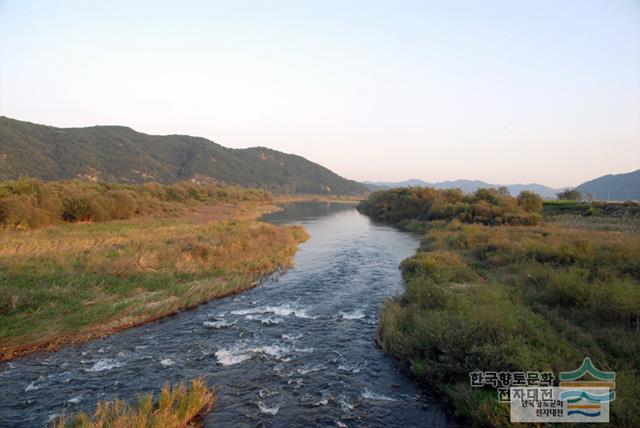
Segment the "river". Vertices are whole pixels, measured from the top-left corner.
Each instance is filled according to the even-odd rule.
[[[370,427],[454,426],[453,422],[437,399],[420,391],[394,360],[380,352],[373,340],[379,312],[385,300],[401,291],[402,283],[398,267],[401,260],[414,252],[419,244],[416,237],[387,226],[375,224],[349,204],[305,202],[286,204],[283,211],[266,216],[264,220],[279,224],[303,224],[311,238],[300,246],[294,260],[295,266],[283,274],[274,275],[255,288],[236,296],[220,299],[160,321],[148,324],[78,346],[68,346],[55,353],[38,353],[0,364],[0,427],[41,427],[61,412],[92,411],[97,400],[120,398],[132,401],[138,392],[155,392],[165,383],[185,382],[200,375],[219,390],[215,410],[205,418],[205,427],[301,427],[305,426]]]

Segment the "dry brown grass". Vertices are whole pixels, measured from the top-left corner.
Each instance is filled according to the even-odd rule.
[[[631,263],[638,260],[640,253],[640,234],[627,230],[604,230],[557,224],[547,224],[535,227],[514,226],[508,227],[484,227],[480,225],[469,225],[453,224],[446,228],[432,228],[428,235],[430,249],[445,249],[458,251],[472,250],[479,256],[493,258],[496,264],[507,258],[509,262],[533,260],[540,262],[571,263],[576,262],[605,264],[609,261],[618,263],[623,262]]]
[[[0,295],[0,359],[8,359],[29,351],[57,346],[61,343],[78,342],[162,317],[209,300],[244,290],[255,285],[257,280],[273,271],[288,268],[299,243],[307,238],[302,227],[281,227],[249,219],[267,209],[263,206],[238,204],[234,209],[215,214],[219,220],[205,221],[198,213],[172,218],[139,218],[113,222],[89,224],[67,224],[36,230],[3,229],[0,244],[0,275],[5,279]],[[211,216],[211,208],[203,216]],[[234,220],[234,215],[244,220]]]
[[[200,426],[198,418],[212,409],[215,401],[215,395],[204,383],[201,379],[196,379],[191,382],[190,388],[180,385],[163,387],[155,403],[152,393],[140,396],[134,405],[127,405],[124,400],[118,400],[114,402],[105,401],[98,403],[95,412],[91,415],[83,412],[76,415],[63,417],[52,424],[52,428],[179,428]]]
[[[299,232],[294,228],[282,228],[264,223],[223,220],[201,225],[177,219],[148,222],[139,221],[118,224],[63,226],[42,230],[4,232],[0,249],[0,259],[9,274],[17,274],[31,265],[46,274],[47,267],[52,265],[68,273],[76,271],[80,260],[83,271],[111,275],[129,275],[148,272],[191,273],[215,270],[221,268],[231,272],[261,273],[274,267],[270,260],[275,262],[279,257],[262,254],[262,249],[267,246],[288,252],[296,250],[290,234]]]

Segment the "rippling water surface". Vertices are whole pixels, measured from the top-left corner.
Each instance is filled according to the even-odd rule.
[[[384,355],[375,345],[373,339],[378,313],[385,299],[402,290],[398,262],[414,252],[418,245],[416,238],[389,227],[373,224],[349,204],[306,203],[286,204],[284,211],[266,216],[265,220],[280,224],[299,223],[303,225],[312,238],[298,248],[294,268],[281,275],[275,275],[256,288],[236,296],[218,300],[159,322],[149,324],[79,346],[67,347],[55,353],[41,353],[0,364],[0,427],[44,426],[65,408],[70,412],[93,409],[97,400],[120,398],[132,400],[138,392],[156,391],[165,383],[182,382],[200,376],[220,390],[215,411],[206,417],[205,426],[225,427],[286,426],[390,427],[395,426],[453,426],[442,407],[433,397],[423,395],[392,359]]]

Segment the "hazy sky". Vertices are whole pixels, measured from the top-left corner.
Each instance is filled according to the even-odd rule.
[[[536,182],[554,186],[574,185],[602,174],[640,169],[640,0],[424,1],[148,1],[0,1],[0,115],[57,126],[119,124],[152,134],[176,133],[203,136],[230,147],[266,146],[304,156],[352,179],[399,180],[415,177],[431,181],[465,178],[501,183]]]

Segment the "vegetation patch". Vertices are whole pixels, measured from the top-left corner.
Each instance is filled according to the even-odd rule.
[[[215,394],[205,384],[201,379],[194,379],[188,388],[184,385],[167,386],[163,387],[157,399],[151,393],[139,396],[136,404],[127,404],[123,399],[112,402],[105,401],[98,403],[93,414],[82,412],[77,415],[65,416],[53,422],[52,428],[123,428],[127,427],[148,428],[180,428],[201,426],[200,418],[212,409],[215,401]]]
[[[469,195],[465,195],[458,189],[437,190],[432,188],[410,187],[373,192],[367,199],[362,201],[358,206],[359,211],[375,219],[395,224],[406,229],[414,229],[425,222],[441,220],[449,221],[454,219],[467,223],[478,223],[492,225],[537,225],[540,221],[540,210],[542,206],[542,199],[535,193],[524,191],[516,198],[509,195],[505,188],[499,189],[480,189]]]
[[[406,285],[405,294],[386,303],[381,314],[378,336],[382,349],[406,362],[418,382],[437,389],[447,398],[456,414],[476,426],[510,426],[508,404],[499,404],[496,391],[470,388],[469,373],[475,371],[567,371],[579,366],[583,358],[589,356],[604,370],[617,371],[617,397],[611,407],[612,422],[618,426],[640,426],[640,373],[640,232],[631,227],[597,229],[598,222],[583,228],[584,222],[555,222],[533,227],[508,225],[498,221],[469,222],[468,218],[455,216],[451,221],[425,221],[430,214],[414,210],[412,214],[426,229],[425,238],[417,254],[405,260],[401,266]],[[407,206],[389,204],[386,209],[387,217],[407,225]]]
[[[273,195],[265,190],[247,189],[236,187],[226,187],[210,183],[183,182],[167,185],[156,183],[148,183],[141,185],[130,185],[111,183],[98,183],[83,181],[55,181],[46,183],[36,179],[25,178],[18,180],[0,182],[0,227],[35,228],[58,224],[65,222],[102,222],[127,219],[134,217],[162,213],[179,213],[190,207],[228,202],[250,201],[267,203],[273,201]]]
[[[623,202],[587,201],[565,200],[554,200],[550,201],[544,201],[544,211],[545,216],[552,216],[566,214],[577,215],[587,217],[610,217],[619,218],[623,220],[636,220],[640,218],[640,204],[631,201]]]

